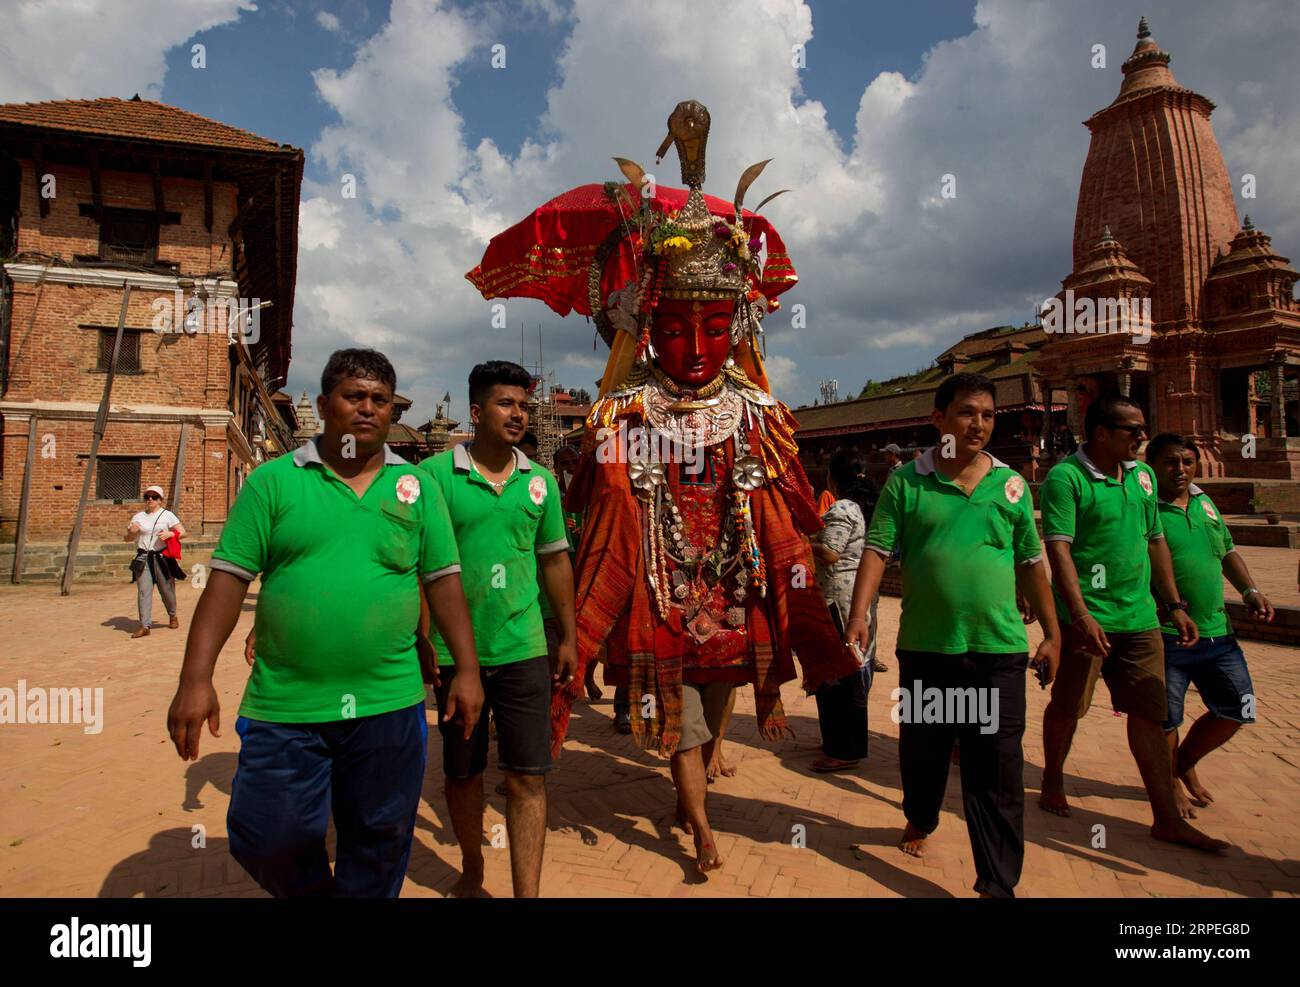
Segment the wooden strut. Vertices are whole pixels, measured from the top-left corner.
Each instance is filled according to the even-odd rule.
[[[121,306],[103,393],[95,422],[93,435],[75,520],[70,538],[60,590],[62,596],[69,596],[75,570],[75,560],[78,549],[90,485],[96,469],[99,444],[106,429],[116,368],[121,346],[131,290],[129,281],[124,280]]]
[[[18,516],[14,560],[11,581],[14,585],[22,582],[27,524],[29,515],[29,508],[31,481],[34,466],[37,429],[37,416],[33,413],[29,423],[28,440]]]
[[[179,514],[182,490],[181,484],[183,475],[183,466],[187,436],[186,423],[181,421],[176,457],[171,489],[170,508],[174,514]]]

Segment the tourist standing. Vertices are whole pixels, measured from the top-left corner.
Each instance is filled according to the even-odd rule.
[[[131,564],[132,579],[137,584],[137,604],[140,625],[132,635],[133,640],[149,635],[152,624],[152,605],[153,589],[156,584],[169,616],[169,627],[175,629],[179,627],[176,611],[175,580],[185,575],[174,558],[163,553],[171,539],[184,537],[185,530],[178,517],[164,506],[165,492],[160,485],[150,485],[144,492],[144,508],[131,518],[123,541],[136,541],[137,553]]]

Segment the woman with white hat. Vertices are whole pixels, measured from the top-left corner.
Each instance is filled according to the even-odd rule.
[[[161,554],[169,539],[185,535],[185,531],[176,515],[164,506],[165,492],[160,485],[150,485],[144,492],[145,509],[133,515],[123,541],[136,540],[137,554],[131,565],[133,580],[137,585],[138,607],[140,626],[131,637],[138,638],[148,635],[151,627],[153,586],[156,584],[169,615],[169,628],[179,628],[176,614],[175,579],[184,575],[175,559]]]

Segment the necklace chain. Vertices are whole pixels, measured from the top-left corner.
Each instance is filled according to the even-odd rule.
[[[479,472],[480,476],[495,490],[499,492],[503,490],[505,486],[513,475],[517,466],[517,460],[512,451],[511,466],[510,473],[503,479],[499,481],[494,481],[488,478],[481,466],[477,462],[469,451],[469,447],[466,447],[466,453],[475,469]]]

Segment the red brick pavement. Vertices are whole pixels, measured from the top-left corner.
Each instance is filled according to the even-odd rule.
[[[0,587],[0,686],[103,686],[106,718],[102,733],[88,736],[78,725],[0,725],[0,896],[260,895],[227,851],[225,817],[238,746],[232,727],[246,672],[239,643],[251,622],[251,603],[218,666],[216,685],[223,704],[222,737],[204,737],[201,760],[185,765],[165,737],[165,720],[186,632],[162,630],[132,642],[134,591],[125,585],[79,587],[66,599],[49,587]],[[693,879],[687,839],[669,828],[674,798],[665,761],[638,751],[611,729],[611,700],[578,706],[564,755],[550,781],[551,813],[543,886],[548,895],[593,897],[840,896],[970,896],[974,874],[954,770],[940,826],[923,861],[896,850],[901,821],[896,729],[889,716],[896,668],[877,677],[870,699],[871,755],[855,773],[826,777],[808,772],[818,746],[815,706],[791,683],[783,692],[796,737],[771,746],[757,740],[751,692],[742,689],[726,750],[739,774],[711,785],[709,808],[727,865],[707,882]],[[1067,785],[1076,812],[1067,820],[1044,814],[1034,804],[1041,771],[1041,714],[1047,696],[1031,685],[1026,743],[1026,860],[1020,893],[1027,896],[1290,896],[1300,893],[1300,677],[1296,648],[1245,642],[1259,703],[1259,722],[1207,760],[1200,774],[1218,801],[1199,820],[1205,829],[1234,843],[1232,851],[1215,858],[1154,842],[1148,837],[1149,814],[1120,720],[1111,713],[1104,690],[1076,736]],[[458,856],[441,792],[439,739],[431,730],[430,760],[405,895],[443,894],[455,879]],[[1246,548],[1257,581],[1279,602],[1296,604],[1295,552]],[[510,894],[508,850],[488,849],[486,887],[496,897]],[[884,658],[891,659],[899,601],[885,598],[880,606]],[[502,797],[490,794],[484,836],[504,821]],[[199,593],[187,584],[178,590],[184,628]],[[486,778],[489,793],[501,776],[493,766]],[[1199,699],[1189,698],[1189,715],[1200,715]],[[1104,845],[1093,835],[1104,826]]]

